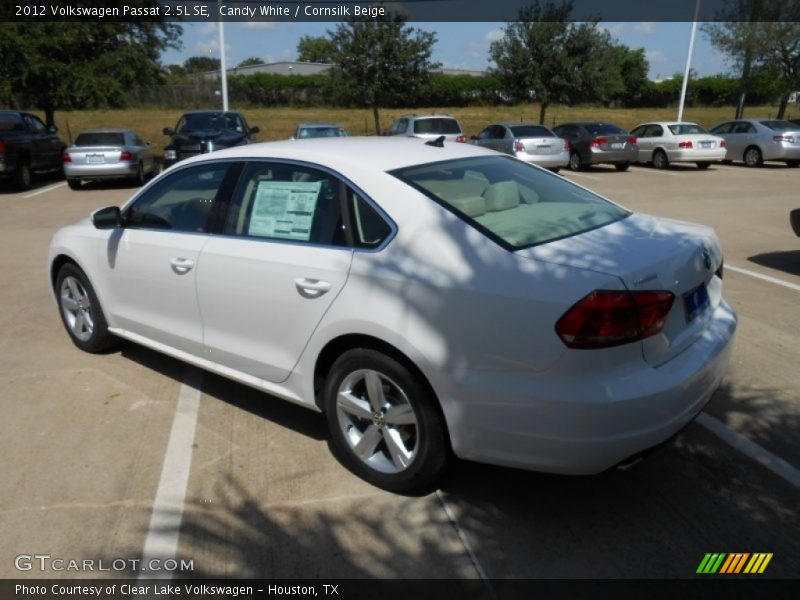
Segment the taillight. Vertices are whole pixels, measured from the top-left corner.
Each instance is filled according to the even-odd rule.
[[[600,137],[592,140],[590,144],[593,147],[599,147],[608,143],[608,139],[604,137]]]
[[[781,142],[794,143],[795,139],[793,136],[785,135],[776,135],[778,136],[773,136],[773,141],[777,142]]]
[[[72,161],[71,156],[68,151],[64,151],[63,154],[63,163],[71,163]]]
[[[726,146],[727,145],[725,140],[721,140],[720,145],[721,148],[725,148]]]
[[[638,141],[636,137],[628,137],[627,139],[627,143],[633,145],[637,145]]]
[[[525,148],[523,144],[520,140],[516,139],[518,140],[514,140],[514,151],[517,152],[525,152]]]
[[[459,135],[458,135],[456,139],[456,142],[461,143],[466,143],[468,140],[467,136],[463,134]]]
[[[565,140],[564,141],[563,150],[566,152],[570,151],[571,148],[570,145],[569,141]]]
[[[591,349],[615,346],[643,339],[656,334],[662,330],[675,297],[670,291],[626,291],[598,290],[591,293],[578,302],[563,315],[556,324],[556,332],[568,347],[576,349]]]
[[[692,149],[694,144],[690,141],[681,141],[683,142],[679,142],[678,147],[684,149]]]
[[[5,142],[0,141],[0,157],[4,157],[6,152],[6,146]]]
[[[123,162],[128,162],[133,160],[133,156],[131,152],[127,151],[122,151],[120,155],[120,159],[119,160]]]

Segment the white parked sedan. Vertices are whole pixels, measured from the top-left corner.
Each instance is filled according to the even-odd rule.
[[[667,168],[670,163],[683,162],[695,162],[700,169],[707,169],[711,163],[723,160],[726,156],[726,143],[723,138],[709,133],[697,124],[685,122],[654,122],[637,125],[630,133],[638,138],[639,162],[650,163],[657,169]]]
[[[49,279],[67,331],[78,348],[96,353],[122,337],[326,414],[334,454],[360,477],[389,490],[405,491],[433,485],[453,454],[466,459],[559,473],[598,473],[670,438],[701,412],[726,370],[737,319],[722,297],[722,252],[711,228],[636,214],[537,166],[475,146],[445,142],[443,148],[417,139],[341,138],[248,145],[186,160],[152,181],[121,208],[109,207],[55,233],[49,253]]]

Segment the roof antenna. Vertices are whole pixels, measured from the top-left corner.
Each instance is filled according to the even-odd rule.
[[[444,147],[444,143],[445,137],[443,134],[435,139],[425,142],[425,145],[442,148]]]

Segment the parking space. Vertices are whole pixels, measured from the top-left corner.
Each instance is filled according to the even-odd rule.
[[[52,181],[25,194],[0,192],[0,268],[5,278],[0,290],[0,424],[1,480],[8,483],[0,504],[0,528],[6,533],[0,552],[0,577],[42,577],[40,571],[17,572],[13,557],[38,552],[66,558],[105,560],[141,557],[144,548],[177,548],[177,556],[195,561],[193,576],[478,578],[527,577],[691,577],[706,552],[773,552],[768,576],[796,577],[800,543],[800,495],[790,476],[800,465],[797,431],[800,427],[800,311],[800,241],[789,228],[788,212],[796,207],[800,170],[779,166],[761,169],[722,164],[701,172],[689,165],[658,171],[641,166],[624,173],[603,167],[563,175],[635,210],[714,226],[725,250],[725,296],[739,314],[740,326],[729,374],[705,413],[757,446],[748,455],[700,423],[694,423],[667,446],[629,468],[591,477],[552,476],[458,462],[437,493],[421,497],[395,496],[372,487],[351,475],[330,455],[323,417],[126,342],[121,350],[102,355],[83,354],[67,339],[47,287],[45,263],[49,239],[56,228],[85,217],[96,207],[124,202],[132,188],[95,186],[76,192]],[[764,466],[777,458],[789,464],[782,476]],[[176,412],[186,416],[184,403],[197,409],[173,428]],[[175,435],[186,441],[171,455]],[[165,519],[153,524],[153,509]],[[49,571],[50,576],[76,575]]]

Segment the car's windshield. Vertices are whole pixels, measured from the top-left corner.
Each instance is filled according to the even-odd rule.
[[[414,133],[425,134],[461,134],[461,129],[457,121],[451,118],[426,118],[424,119],[419,119],[414,122]]]
[[[77,136],[74,143],[77,146],[121,146],[125,144],[124,138],[124,134],[120,132],[91,132],[87,133],[82,133]]]
[[[543,137],[552,137],[555,135],[545,127],[533,125],[523,125],[521,126],[514,126],[510,127],[513,135],[518,138]]]
[[[331,126],[329,127],[308,127],[300,128],[297,136],[299,139],[308,138],[333,137],[343,137],[348,135],[342,128],[335,126]]]
[[[704,134],[708,132],[705,129],[695,124],[676,124],[667,126],[673,135],[698,134]]]
[[[766,121],[760,121],[760,123],[766,127],[775,131],[795,131],[799,129],[798,125],[791,123],[793,122],[782,120],[768,120]]]
[[[616,125],[603,123],[588,123],[583,126],[593,135],[604,134],[604,135],[615,134],[623,134],[628,133]]]
[[[392,171],[391,174],[421,191],[506,248],[515,250],[575,235],[613,222],[626,217],[631,213],[560,177],[509,157],[490,156],[459,159],[409,167]]]
[[[235,114],[217,113],[194,113],[184,115],[179,122],[177,129],[177,133],[182,133],[199,130],[230,130],[242,133],[244,132],[244,126],[239,116]]]

